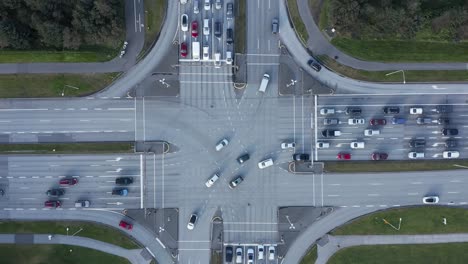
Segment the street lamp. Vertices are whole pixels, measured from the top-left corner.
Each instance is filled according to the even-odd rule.
[[[68,236],[69,228],[70,227],[66,227],[67,236]]]
[[[385,75],[387,76],[400,72],[402,72],[403,78],[403,83],[406,84],[405,76],[404,71],[405,70],[397,70],[399,71],[395,71],[387,74]]]

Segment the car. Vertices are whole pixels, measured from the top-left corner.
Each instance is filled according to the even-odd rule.
[[[242,263],[243,261],[242,253],[243,255],[242,247],[237,247],[236,250],[236,263]]]
[[[404,124],[406,123],[406,119],[401,117],[395,117],[393,118],[392,119],[392,124]]]
[[[432,118],[428,117],[418,117],[417,120],[416,119],[418,125],[423,125],[432,124]]]
[[[60,201],[56,201],[48,200],[50,201],[45,201],[44,206],[47,208],[57,208],[61,207],[61,203]]]
[[[409,111],[409,112],[411,115],[415,115],[422,114],[423,112],[423,108],[417,107],[411,107]]]
[[[264,246],[259,245],[257,251],[258,260],[263,260],[264,258]]]
[[[221,9],[222,7],[222,0],[216,0],[215,3],[215,8],[217,9]]]
[[[327,137],[336,137],[341,136],[341,131],[337,130],[336,130],[327,129],[322,131],[322,136]]]
[[[317,72],[319,72],[320,71],[322,67],[321,66],[315,59],[311,58],[310,58],[307,63],[311,68]]]
[[[382,153],[374,152],[376,153],[372,153],[371,158],[371,159],[376,161],[381,160],[386,160],[388,158],[388,154],[386,153]]]
[[[211,9],[211,0],[205,0],[204,3],[204,8],[207,12],[208,11]]]
[[[208,19],[204,19],[203,22],[203,35],[207,36],[210,35],[210,20]]]
[[[254,262],[254,249],[252,248],[248,248],[247,251],[247,264],[253,264]]]
[[[126,188],[115,188],[113,189],[111,194],[113,195],[126,196],[128,195],[128,189]]]
[[[133,183],[133,178],[131,177],[120,177],[115,179],[115,184],[120,185],[129,185]]]
[[[59,181],[60,186],[61,185],[65,185],[70,186],[76,185],[78,183],[78,179],[76,178],[64,178]]]
[[[295,155],[294,153],[292,157],[294,161],[308,161],[310,158],[309,154],[300,153],[296,153]]]
[[[324,125],[335,125],[339,124],[339,119],[335,118],[325,118],[323,122],[324,122]]]
[[[333,108],[324,108],[320,109],[320,114],[323,115],[330,115],[335,114],[335,109]]]
[[[209,60],[209,46],[203,46],[203,60]]]
[[[243,183],[243,179],[242,176],[237,176],[236,178],[230,181],[229,186],[232,190],[233,189],[238,186],[242,181]]]
[[[372,126],[382,125],[386,125],[387,123],[386,119],[371,119],[369,123]]]
[[[184,58],[187,57],[188,52],[187,49],[187,44],[186,42],[182,42],[180,46],[180,56]]]
[[[193,230],[197,221],[198,217],[197,214],[193,213],[190,216],[189,221],[187,225],[187,227],[189,230]]]
[[[232,44],[233,42],[233,30],[232,28],[228,28],[226,31],[226,43],[228,44]]]
[[[191,34],[193,38],[197,38],[198,36],[198,21],[193,21],[191,24]]]
[[[329,148],[330,147],[330,143],[326,142],[317,142],[316,144],[316,148],[321,149]]]
[[[232,19],[234,15],[233,8],[233,3],[227,3],[226,8],[226,15],[227,19]]]
[[[181,30],[184,32],[188,31],[188,15],[186,14],[182,14],[181,19]]]
[[[442,131],[441,131],[444,136],[453,136],[458,135],[458,129],[448,128],[444,128],[446,129],[442,129]]]
[[[186,4],[187,2],[187,0],[180,0],[181,5],[182,4]]]
[[[350,160],[351,158],[351,154],[349,153],[338,153],[336,157],[339,160]]]
[[[424,158],[425,156],[424,152],[409,152],[408,154],[408,158],[413,159]]]
[[[284,149],[289,149],[293,148],[291,149],[295,148],[296,145],[295,142],[284,142],[281,144],[281,148]]]
[[[273,165],[274,165],[273,159],[269,158],[259,162],[258,165],[259,168],[262,169],[269,167]]]
[[[131,230],[133,229],[133,225],[125,221],[121,220],[119,223],[119,227],[120,227],[127,230]]]
[[[90,205],[90,201],[86,200],[79,200],[75,202],[75,208],[88,208]]]
[[[279,30],[279,22],[277,18],[273,18],[275,19],[272,19],[272,34],[277,34]]]
[[[351,125],[356,125],[365,124],[365,119],[361,118],[350,118],[352,119],[348,119],[348,124]]]
[[[380,134],[380,130],[374,129],[365,129],[364,131],[364,135],[367,136],[371,136],[378,135]]]
[[[350,107],[346,108],[346,112],[345,110],[346,115],[360,115],[362,113],[362,109],[358,107]]]
[[[245,162],[250,159],[250,158],[249,154],[245,154],[237,158],[237,160],[239,164],[243,164]]]
[[[449,139],[445,141],[445,145],[448,149],[449,148],[457,147],[457,141],[454,139]]]
[[[357,142],[352,142],[350,143],[350,147],[353,149],[363,149],[365,146],[365,142],[361,142],[355,141]]]
[[[458,151],[444,151],[443,154],[443,158],[446,159],[452,159],[459,158],[460,155]]]
[[[215,37],[220,38],[221,38],[223,30],[222,23],[218,21],[216,23],[215,21],[214,29],[214,33]]]
[[[226,64],[231,65],[233,61],[232,52],[233,51],[226,51],[226,59],[225,57],[226,61]]]
[[[232,262],[233,256],[233,247],[231,246],[227,246],[225,250],[225,262]]]
[[[46,192],[46,193],[47,196],[52,197],[59,197],[65,194],[65,191],[62,189],[51,189]]]
[[[399,114],[400,112],[400,108],[396,106],[388,106],[383,108],[383,112],[386,114]]]
[[[437,124],[442,125],[448,125],[450,122],[451,121],[447,118],[438,118],[437,120]]]
[[[223,139],[217,144],[215,148],[217,152],[218,151],[219,151],[229,144],[229,141],[225,138]]]
[[[268,251],[269,256],[268,259],[270,260],[274,260],[275,256],[275,250],[274,246],[269,246]]]
[[[416,148],[420,148],[425,147],[426,143],[427,142],[423,139],[413,139],[409,141],[409,147]]]
[[[423,197],[423,203],[426,204],[437,204],[439,201],[439,197],[437,196],[425,196],[427,197]]]
[[[198,14],[200,10],[199,9],[199,0],[194,0],[194,4],[193,9],[194,14]]]
[[[210,188],[219,178],[219,174],[217,173],[215,173],[211,178],[207,180],[205,184],[206,186],[206,187]]]
[[[438,113],[451,113],[453,110],[453,106],[451,105],[439,105],[438,107],[437,105],[435,111]]]

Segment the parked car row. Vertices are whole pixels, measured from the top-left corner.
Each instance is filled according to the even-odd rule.
[[[257,247],[251,246],[247,246],[247,252],[246,256],[248,264],[253,263],[255,259],[260,260],[268,259],[269,260],[274,260],[276,253],[275,247],[271,245],[258,245]],[[225,262],[230,263],[234,261],[234,263],[243,263],[244,257],[244,251],[243,247],[236,247],[234,252],[234,246],[225,246]],[[267,249],[267,252],[264,250]]]

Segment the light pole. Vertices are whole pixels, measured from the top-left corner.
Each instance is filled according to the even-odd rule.
[[[80,90],[78,89],[80,88],[69,85],[65,85],[63,88],[61,95],[63,98],[65,89],[67,87],[77,90]]]
[[[296,84],[297,82],[297,80],[295,80],[291,79],[291,83],[287,84],[286,87],[289,87]]]
[[[292,230],[290,229],[294,230],[295,228],[294,224],[291,222],[288,215],[285,216],[288,221],[290,225],[289,229]]]
[[[69,227],[66,227],[67,237],[69,232]]]
[[[405,70],[397,70],[399,71],[395,71],[387,74],[384,76],[388,76],[399,72],[402,72],[403,78],[403,83],[406,84],[405,76],[404,71]]]

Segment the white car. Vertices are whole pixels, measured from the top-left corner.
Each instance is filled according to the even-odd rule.
[[[330,143],[326,142],[317,142],[316,144],[316,148],[321,149],[329,148],[330,147]]]
[[[188,31],[188,18],[187,14],[183,14],[181,17],[181,30],[185,32]]]
[[[204,19],[203,22],[203,35],[207,36],[210,35],[210,20],[208,19]]]
[[[247,253],[247,264],[253,264],[254,260],[254,249],[252,248],[248,248]]]
[[[205,182],[206,187],[210,188],[219,178],[219,174],[217,173],[215,173],[211,178],[206,181],[206,184]]]
[[[222,0],[215,0],[215,8],[217,9],[221,9],[222,7]]]
[[[335,114],[335,109],[333,108],[324,108],[320,109],[320,114],[323,115],[328,115]]]
[[[409,152],[408,154],[408,158],[413,159],[417,159],[426,157],[424,156],[426,155],[422,152]]]
[[[364,135],[367,136],[379,135],[380,134],[380,130],[372,129],[365,129],[364,131]]]
[[[269,260],[274,260],[275,256],[275,250],[274,246],[269,246],[268,251],[269,256],[268,257]]]
[[[410,114],[414,115],[418,115],[423,113],[423,109],[418,107],[414,107],[410,108]]]
[[[211,0],[205,0],[204,4],[204,8],[207,12],[208,11],[211,9]]]
[[[272,159],[270,158],[265,160],[264,160],[258,163],[258,167],[261,169],[267,168],[268,167],[274,165],[274,163]]]
[[[189,230],[193,230],[198,218],[196,214],[191,214],[187,227]]]
[[[243,262],[242,253],[242,248],[240,247],[239,246],[236,250],[236,263],[241,263]]]
[[[448,159],[452,159],[459,158],[460,155],[458,151],[444,151],[443,154],[443,158]]]
[[[209,46],[203,46],[203,60],[209,60]]]
[[[428,196],[423,198],[423,203],[426,204],[437,204],[439,201],[439,197],[437,196]]]
[[[295,142],[284,142],[281,144],[281,148],[283,149],[286,149],[295,148]]]
[[[219,151],[230,143],[229,142],[227,139],[222,139],[216,146],[216,151]]]
[[[351,148],[354,149],[363,149],[365,146],[365,142],[351,142],[350,145]]]
[[[348,119],[348,124],[351,125],[358,125],[365,124],[365,119],[361,118],[351,118],[353,119]]]
[[[263,260],[264,258],[264,246],[258,246],[258,251],[257,256],[258,254],[258,260]]]
[[[186,4],[187,2],[187,0],[180,0],[181,5],[182,4]]]

